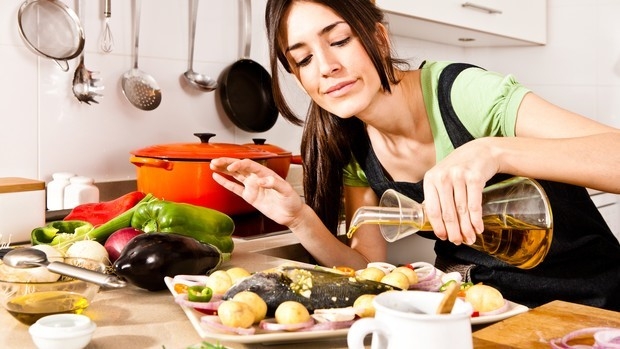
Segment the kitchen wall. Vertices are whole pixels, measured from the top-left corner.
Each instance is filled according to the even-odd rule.
[[[50,180],[54,171],[69,171],[92,177],[99,182],[135,179],[135,168],[127,161],[131,150],[155,144],[178,142],[196,142],[193,132],[212,132],[218,135],[212,141],[246,143],[256,136],[298,153],[301,129],[280,119],[271,130],[258,134],[241,131],[232,124],[219,106],[216,94],[197,91],[182,83],[181,76],[187,67],[188,2],[175,0],[143,0],[140,34],[139,67],[156,79],[162,90],[162,104],[154,111],[142,111],[131,105],[121,93],[120,76],[132,67],[132,1],[113,0],[110,24],[115,42],[113,53],[105,54],[100,50],[99,37],[103,27],[103,0],[82,0],[86,40],[85,63],[90,70],[99,71],[105,90],[99,104],[89,105],[79,103],[72,94],[71,86],[76,60],[70,61],[70,72],[62,72],[52,60],[38,57],[26,47],[18,33],[17,12],[23,1],[8,0],[0,2],[0,56],[2,61],[0,87],[0,116],[3,120],[0,129],[0,177],[17,176]],[[414,65],[425,59],[458,60],[467,61],[501,72],[514,74],[522,82],[553,102],[606,123],[620,127],[620,29],[614,17],[620,10],[620,0],[549,0],[548,45],[539,47],[493,48],[468,49],[397,37],[393,39],[401,56],[411,58]],[[214,77],[240,57],[238,44],[239,24],[237,0],[200,2],[194,70]],[[265,0],[253,0],[253,44],[250,57],[267,67],[267,55],[263,21]],[[290,90],[289,97],[300,113],[305,111],[306,100],[294,82],[287,80]],[[73,8],[77,0],[65,0]]]

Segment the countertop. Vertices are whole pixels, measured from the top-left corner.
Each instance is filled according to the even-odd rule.
[[[136,349],[183,349],[202,341],[183,311],[174,301],[168,290],[152,292],[130,286],[123,289],[107,290],[100,291],[85,312],[97,325],[93,339],[85,349],[131,348]],[[603,326],[620,328],[620,313],[613,312],[562,302],[554,302],[491,325],[474,327],[474,348],[549,348],[547,340],[562,336],[573,330],[586,327]],[[281,234],[253,240],[235,240],[236,246],[232,258],[222,266],[222,270],[234,266],[243,267],[250,271],[256,271],[278,266],[284,263],[290,263],[290,259],[282,258],[299,252],[299,242],[292,233]],[[0,348],[35,348],[28,332],[28,327],[20,323],[3,310],[0,319]],[[345,337],[334,339],[293,344],[296,349],[325,348],[347,348]],[[290,348],[291,344],[248,345],[224,342],[223,344],[231,348],[268,348],[273,349]]]

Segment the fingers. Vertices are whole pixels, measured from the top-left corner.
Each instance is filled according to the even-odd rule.
[[[476,233],[481,233],[484,228],[482,217],[482,209],[481,202],[484,183],[476,179],[466,180],[457,177],[436,181],[430,178],[424,180],[425,202],[425,210],[436,236],[443,240],[448,240],[458,245],[462,243],[473,244],[476,238]]]

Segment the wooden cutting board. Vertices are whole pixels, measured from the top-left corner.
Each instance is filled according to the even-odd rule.
[[[564,336],[572,331],[591,327],[610,327],[620,329],[620,313],[612,311],[561,301],[554,301],[524,313],[486,327],[473,333],[475,348],[492,348],[494,344],[499,348],[521,348],[525,349],[542,348],[549,348],[549,340]],[[569,342],[573,344],[593,344],[593,340],[590,338],[579,341]]]

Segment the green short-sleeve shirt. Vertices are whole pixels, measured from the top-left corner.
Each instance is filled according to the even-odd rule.
[[[474,138],[493,136],[500,137],[514,137],[517,114],[519,106],[524,97],[530,90],[518,83],[512,75],[504,75],[476,68],[463,70],[455,80],[451,92],[451,99],[454,110],[465,127]],[[421,82],[425,105],[434,139],[437,161],[441,160],[454,150],[453,146],[443,123],[438,103],[437,90],[439,75],[450,62],[437,62],[427,61],[421,69]],[[348,186],[369,186],[366,176],[354,158],[344,169],[344,184]]]

